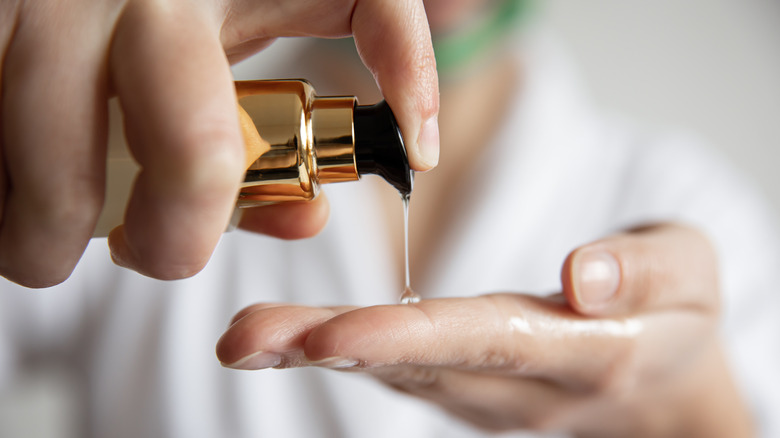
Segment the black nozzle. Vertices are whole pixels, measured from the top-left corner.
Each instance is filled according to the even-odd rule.
[[[403,195],[407,195],[411,193],[413,185],[413,172],[410,167],[403,139],[395,118],[389,106],[384,100],[374,105],[366,106],[356,105],[354,113],[355,151],[357,166],[357,170],[360,175],[369,174],[376,174],[383,178]]]

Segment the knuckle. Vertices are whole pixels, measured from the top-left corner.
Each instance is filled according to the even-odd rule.
[[[9,209],[3,212],[5,216],[17,216],[18,220],[23,219],[27,228],[37,228],[43,233],[56,233],[65,234],[65,230],[69,236],[83,236],[90,233],[103,207],[104,197],[104,180],[102,174],[78,168],[65,169],[61,175],[53,175],[53,178],[45,182],[27,180],[12,182],[9,196],[13,196],[13,202],[6,205]]]
[[[528,367],[528,361],[524,358],[520,352],[515,352],[511,355],[503,348],[495,349],[487,348],[478,360],[477,365],[478,368],[484,368],[499,371],[503,371],[521,373]]]
[[[483,297],[486,305],[485,311],[496,315],[493,319],[501,324],[496,331],[501,336],[490,336],[490,342],[486,343],[481,356],[478,360],[478,366],[516,374],[522,374],[530,369],[532,364],[529,352],[535,350],[530,345],[536,341],[531,337],[522,335],[515,329],[518,320],[523,320],[522,316],[525,309],[523,305],[518,306],[517,297],[509,294],[492,294]],[[506,331],[506,327],[513,328]]]
[[[85,186],[83,190],[63,190],[52,197],[50,193],[41,194],[38,204],[46,217],[46,226],[53,228],[63,228],[71,231],[80,230],[79,234],[90,233],[103,207],[103,192],[94,190],[90,194]]]
[[[718,310],[717,295],[718,286],[717,267],[717,255],[707,237],[693,228],[672,224],[662,224],[634,229],[629,233],[622,235],[616,246],[623,276],[621,287],[621,292],[628,307],[633,308],[650,308],[669,300],[669,290],[682,292],[677,300],[715,314]]]
[[[202,193],[232,191],[238,183],[240,177],[243,173],[244,153],[239,135],[234,127],[221,123],[213,123],[208,126],[202,126],[179,133],[167,141],[167,147],[161,149],[161,153],[148,163],[144,163],[144,167],[152,170],[153,176],[162,179],[160,186],[172,186],[178,188],[185,186],[190,190]]]

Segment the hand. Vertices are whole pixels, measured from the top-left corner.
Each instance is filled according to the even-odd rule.
[[[579,248],[568,257],[562,271],[563,293],[546,299],[517,294],[496,294],[470,298],[424,300],[415,305],[391,305],[356,309],[349,307],[316,308],[262,304],[242,310],[217,345],[217,357],[228,367],[247,369],[312,365],[370,373],[395,388],[429,400],[472,423],[491,430],[526,429],[567,431],[586,436],[745,436],[749,423],[723,363],[717,336],[718,306],[717,270],[714,254],[705,237],[691,229],[670,224],[619,234]]]
[[[116,94],[123,110],[129,147],[143,169],[134,185],[123,226],[114,230],[108,240],[115,262],[156,278],[173,279],[191,276],[205,265],[230,217],[243,172],[244,154],[229,63],[267,47],[275,37],[303,35],[330,37],[353,35],[361,54],[395,112],[410,149],[411,167],[423,171],[437,164],[438,132],[435,123],[438,106],[437,79],[430,36],[421,0],[290,0],[283,2],[267,0],[11,0],[0,3],[0,45],[3,55],[0,118],[0,275],[30,287],[45,287],[61,282],[70,275],[93,232],[104,197],[107,98]],[[323,201],[311,205],[273,208],[271,213],[251,213],[244,218],[243,227],[285,237],[301,237],[318,231],[328,212]],[[295,216],[298,229],[269,215]]]

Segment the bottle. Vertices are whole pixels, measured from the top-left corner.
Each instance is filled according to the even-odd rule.
[[[306,80],[236,81],[240,120],[247,156],[247,169],[237,201],[237,208],[252,207],[290,201],[312,200],[318,195],[321,184],[359,180],[363,174],[378,174],[402,194],[411,193],[413,182],[413,173],[410,168],[402,136],[390,107],[384,101],[370,106],[358,105],[355,96],[325,97],[317,96],[313,87]],[[95,238],[105,236],[122,221],[131,183],[138,168],[118,135],[112,135],[109,147],[107,178],[106,202],[95,232]]]

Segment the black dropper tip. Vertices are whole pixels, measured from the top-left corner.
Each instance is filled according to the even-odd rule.
[[[403,195],[407,195],[411,193],[413,185],[413,172],[410,167],[403,139],[395,118],[389,106],[384,100],[374,105],[356,106],[354,113],[355,149],[357,170],[360,175],[369,174],[377,174],[383,178]]]

